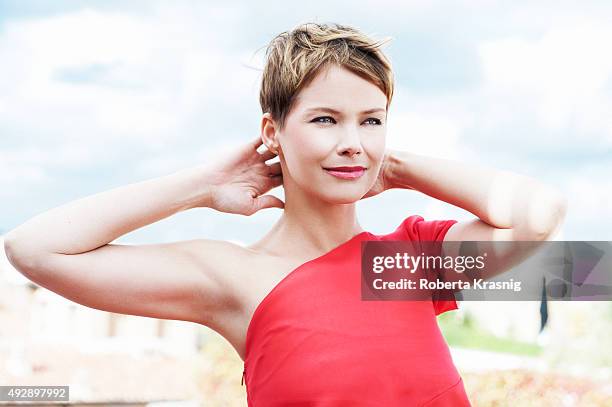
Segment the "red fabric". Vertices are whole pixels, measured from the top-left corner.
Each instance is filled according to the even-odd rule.
[[[447,345],[437,325],[436,314],[457,308],[456,301],[361,301],[360,242],[366,240],[427,240],[442,241],[447,230],[455,221],[425,221],[417,214],[404,220],[394,232],[381,236],[362,232],[323,255],[299,266],[286,276],[260,303],[254,313],[247,332],[244,368],[248,405],[257,407],[292,406],[333,407],[348,406],[470,406],[462,380],[453,362]]]
[[[413,241],[423,241],[442,242],[446,233],[451,226],[458,222],[455,220],[437,220],[425,221],[424,218],[418,215],[413,215],[404,220],[400,228],[405,231],[405,236],[401,240],[405,239]],[[433,299],[433,304],[436,315],[440,314],[447,311],[458,309],[457,303],[454,299],[450,300],[439,300]]]

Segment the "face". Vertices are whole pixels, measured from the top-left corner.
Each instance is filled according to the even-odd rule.
[[[334,65],[319,73],[312,82],[300,92],[292,109],[287,116],[285,128],[280,132],[268,113],[264,114],[262,125],[262,136],[268,148],[278,153],[283,173],[283,182],[286,193],[297,187],[312,197],[317,196],[332,203],[349,203],[357,201],[368,192],[376,180],[384,157],[386,133],[386,96],[377,86],[344,68]],[[331,171],[336,167],[363,167],[364,171]]]

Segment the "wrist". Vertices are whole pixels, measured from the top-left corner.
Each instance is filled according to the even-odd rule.
[[[409,184],[409,180],[407,166],[410,160],[408,152],[397,150],[389,150],[386,155],[385,178],[387,185],[387,189],[397,188],[408,189],[414,189]]]
[[[186,210],[199,207],[211,207],[214,178],[214,176],[209,167],[202,165],[196,166],[178,171],[178,172],[172,175],[177,178],[177,182],[186,186],[185,192],[179,205],[181,210]]]

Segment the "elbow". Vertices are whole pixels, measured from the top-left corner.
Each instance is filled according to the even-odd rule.
[[[567,213],[568,203],[567,199],[559,193],[556,193],[545,201],[543,200],[538,203],[534,204],[535,210],[531,211],[531,215],[528,222],[529,228],[529,233],[533,238],[533,240],[542,241],[549,240],[554,237],[563,223]]]
[[[3,236],[3,246],[4,252],[10,264],[16,267],[17,256],[16,253],[17,252],[16,247],[16,243],[14,237],[10,233]]]
[[[565,219],[567,214],[568,204],[568,199],[564,196],[560,196],[558,202],[557,213],[558,219],[558,223],[561,224],[563,223]]]
[[[549,226],[546,234],[546,237],[554,235],[558,230],[561,226],[565,220],[567,214],[568,206],[568,202],[567,198],[560,193],[557,193],[556,197],[551,205],[550,214]]]
[[[5,234],[3,243],[5,255],[9,262],[15,269],[28,278],[36,272],[40,267],[40,255],[25,244],[16,238],[13,234],[10,233],[6,235]]]

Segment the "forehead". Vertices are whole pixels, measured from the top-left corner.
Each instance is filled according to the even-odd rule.
[[[305,110],[313,107],[324,106],[353,110],[354,109],[359,111],[376,107],[386,109],[387,98],[383,91],[376,85],[345,68],[335,65],[331,66],[319,72],[309,85],[302,89],[296,99],[295,107],[299,110]]]

